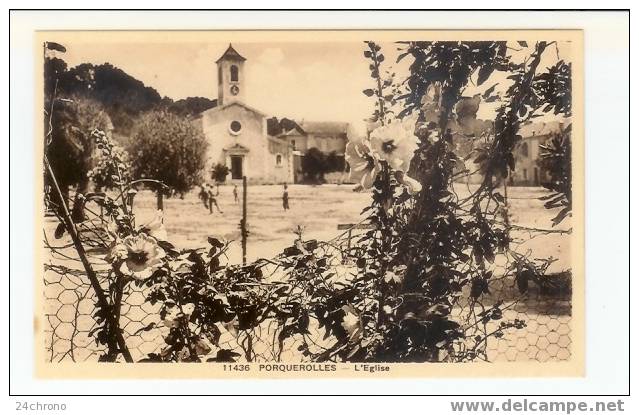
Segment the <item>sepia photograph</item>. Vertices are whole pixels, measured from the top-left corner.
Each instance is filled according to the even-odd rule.
[[[91,363],[94,373],[114,367],[157,376],[174,365],[199,376],[366,376],[376,374],[423,376],[449,372],[472,377],[475,369],[504,376],[583,376],[584,353],[582,31],[369,31],[40,32],[34,45],[36,94],[41,94],[37,138],[38,195],[36,289],[36,365],[49,377],[63,377]]]

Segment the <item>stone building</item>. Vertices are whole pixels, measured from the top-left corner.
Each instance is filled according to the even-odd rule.
[[[345,150],[348,139],[349,124],[341,122],[313,122],[303,121],[296,124],[288,130],[281,132],[278,137],[286,140],[293,152],[293,179],[296,183],[302,180],[303,169],[302,168],[302,160],[306,153],[312,148],[316,148],[326,155],[334,154],[336,156],[343,159],[345,154]]]
[[[519,133],[522,138],[518,144],[514,151],[516,163],[515,171],[510,173],[509,180],[509,184],[523,186],[539,186],[546,182],[550,179],[546,171],[539,166],[540,155],[542,151],[541,147],[545,144],[548,139],[564,130],[567,126],[557,120],[550,122],[542,122],[526,124],[521,127]]]
[[[267,122],[268,116],[263,112],[246,104],[245,99],[246,86],[244,68],[247,60],[230,45],[223,55],[216,61],[218,78],[218,97],[216,106],[201,113],[193,120],[202,130],[209,143],[206,158],[206,177],[210,177],[210,171],[217,164],[226,165],[230,170],[229,180],[238,180],[245,176],[250,183],[297,183],[301,177],[301,159],[309,148],[316,147],[327,154],[333,151],[343,156],[346,143],[346,131],[349,124],[328,122],[308,123],[295,123],[295,128],[272,135],[268,133]]]

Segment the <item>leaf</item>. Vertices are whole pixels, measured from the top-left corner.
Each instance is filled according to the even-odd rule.
[[[59,223],[55,230],[54,235],[55,239],[60,239],[64,234],[66,230],[64,223],[60,222],[62,223]]]
[[[149,331],[157,326],[155,322],[151,322],[153,323],[150,323],[146,326],[139,329],[135,332],[134,331],[133,336],[135,336],[143,332]]]
[[[54,42],[45,42],[45,47],[50,50],[53,50],[61,52],[66,52],[66,48],[62,45],[58,43]]]
[[[562,221],[570,214],[571,214],[571,207],[567,206],[558,213],[556,217],[552,219],[553,227],[560,223]]]
[[[528,45],[526,41],[517,41],[518,44],[523,47],[528,47]]]
[[[526,272],[521,272],[516,275],[516,281],[519,292],[522,294],[526,293],[528,289],[528,273]]]
[[[494,85],[489,88],[483,93],[482,98],[487,99],[493,92],[497,85],[499,85],[500,84],[496,83]]]
[[[217,352],[217,353],[216,357],[207,359],[207,362],[236,362],[235,358],[240,356],[240,354],[229,349],[222,349]]]
[[[219,239],[212,237],[208,237],[208,243],[214,247],[219,248],[223,247],[224,245]]]
[[[494,67],[491,65],[483,65],[479,70],[477,84],[478,86],[483,84],[490,76],[494,70]]]
[[[369,88],[370,89],[366,89],[362,91],[366,96],[370,97],[374,95],[375,94],[374,90]]]

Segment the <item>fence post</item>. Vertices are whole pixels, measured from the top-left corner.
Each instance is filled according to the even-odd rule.
[[[163,192],[164,190],[161,185],[158,185],[157,196],[157,209],[160,210],[164,210],[163,201]]]
[[[244,266],[246,264],[247,246],[247,238],[248,234],[247,227],[247,179],[244,175],[242,179],[243,181],[243,194],[242,207],[243,205],[242,212],[241,226],[242,248],[242,262]]]

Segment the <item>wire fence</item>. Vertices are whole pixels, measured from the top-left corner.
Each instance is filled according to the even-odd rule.
[[[509,305],[503,313],[504,320],[522,319],[527,325],[521,329],[509,329],[502,338],[489,338],[486,355],[487,361],[565,361],[571,358],[571,292],[548,293],[533,285],[522,295],[512,277],[494,279],[490,284],[490,295],[481,302],[486,308],[499,301]],[[73,361],[96,361],[105,350],[104,346],[97,344],[92,331],[98,327],[93,317],[95,310],[95,295],[88,280],[79,266],[74,272],[72,252],[70,248],[67,256],[62,251],[52,255],[45,267],[44,280],[45,314],[46,318],[45,343],[47,360],[52,362]],[[139,361],[151,353],[159,353],[165,345],[164,337],[169,330],[161,324],[158,307],[146,301],[147,289],[130,284],[123,296],[120,323],[126,343],[134,360]],[[220,347],[240,352],[239,361],[270,362],[298,362],[306,359],[298,349],[302,341],[294,337],[286,341],[281,349],[277,343],[277,331],[275,321],[267,321],[248,332],[237,333],[223,329],[219,343]],[[311,343],[324,344],[322,332],[312,322],[309,328]],[[462,319],[464,310],[470,304],[460,304],[453,311],[453,316]],[[499,322],[491,322],[495,329]]]

